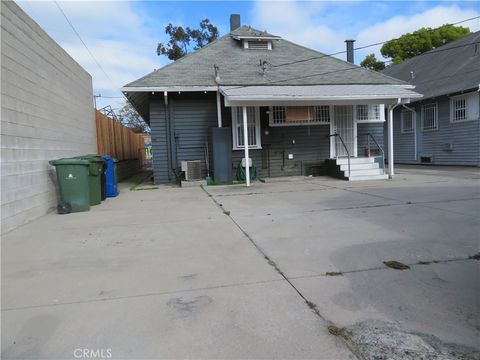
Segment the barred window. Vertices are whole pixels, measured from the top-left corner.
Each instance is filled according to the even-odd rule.
[[[422,106],[422,129],[425,130],[434,130],[438,129],[437,109],[437,105],[436,103],[432,103],[430,104],[426,104]]]
[[[283,106],[274,106],[270,108],[270,117],[269,126],[284,126],[307,125],[321,125],[330,123],[330,107],[327,105],[322,105],[320,106],[291,106],[287,107]]]
[[[414,113],[411,111],[405,109],[401,111],[401,132],[404,133],[409,133],[414,132]]]
[[[466,97],[462,97],[462,98],[455,99],[452,101],[453,109],[453,116],[452,120],[455,121],[467,120],[467,110]]]
[[[248,140],[248,149],[261,149],[260,120],[259,113],[259,109],[256,107],[247,107],[247,118]],[[244,149],[244,138],[243,115],[243,107],[232,107],[232,124],[233,146],[234,150]]]
[[[369,116],[368,105],[357,105],[356,107],[356,111],[357,121],[364,121],[369,119]]]
[[[479,95],[476,91],[472,93],[464,94],[457,96],[451,97],[450,102],[450,122],[459,122],[471,120],[479,120]]]
[[[384,121],[384,116],[382,116],[383,105],[377,104],[369,104],[371,105],[364,104],[356,105],[356,120],[359,122],[368,122],[366,121],[375,122],[379,122]]]

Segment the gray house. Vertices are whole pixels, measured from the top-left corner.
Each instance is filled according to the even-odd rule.
[[[403,80],[416,86],[416,90],[425,96],[421,100],[412,102],[408,107],[400,107],[394,111],[393,141],[395,150],[393,159],[397,163],[428,163],[446,165],[480,165],[480,123],[479,119],[480,89],[480,31],[401,63],[385,69],[384,74]]]
[[[379,179],[388,177],[383,168],[383,161],[373,155],[381,156],[384,141],[383,126],[394,107],[422,96],[412,90],[414,86],[402,81],[352,64],[293,43],[263,31],[240,25],[240,15],[231,15],[231,32],[202,48],[125,86],[122,90],[132,104],[150,125],[152,135],[154,178],[157,183],[170,182],[176,179],[184,161],[200,160],[202,177],[206,175],[205,149],[210,149],[210,168],[216,181],[229,182],[239,168],[244,171],[249,186],[248,173],[254,169],[246,164],[254,165],[258,177],[269,177],[328,173],[352,180]],[[353,63],[353,41],[347,41],[348,55]],[[388,174],[393,177],[393,160]]]

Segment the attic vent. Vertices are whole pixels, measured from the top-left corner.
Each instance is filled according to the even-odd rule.
[[[267,40],[247,40],[245,43],[245,48],[255,50],[270,50],[272,49],[271,44],[271,42]]]

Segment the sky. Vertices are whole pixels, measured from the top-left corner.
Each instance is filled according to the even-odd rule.
[[[31,17],[84,68],[92,75],[94,94],[103,96],[96,99],[98,108],[109,105],[118,110],[124,102],[120,91],[121,87],[169,63],[167,58],[156,54],[157,43],[167,41],[164,29],[167,24],[196,27],[202,19],[207,18],[218,27],[221,36],[229,32],[229,14],[240,13],[242,25],[249,25],[327,54],[345,50],[345,39],[356,39],[355,47],[359,47],[391,39],[423,27],[437,27],[447,23],[453,23],[480,15],[480,2],[476,1],[262,1],[57,1],[60,6],[96,60],[90,55],[57,6],[54,1],[18,1],[19,6]],[[380,46],[354,52],[357,65],[368,54],[373,52],[381,60]],[[461,24],[475,31],[480,31],[480,18]],[[346,54],[339,54],[339,58],[344,59]]]

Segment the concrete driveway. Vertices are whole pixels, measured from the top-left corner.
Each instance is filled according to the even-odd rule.
[[[48,358],[57,359],[87,358],[91,355],[125,359],[182,358],[280,358],[347,359],[386,356],[393,358],[463,358],[479,358],[480,318],[480,261],[469,258],[479,253],[480,178],[476,169],[435,171],[404,168],[394,180],[352,183],[326,178],[293,178],[254,184],[248,189],[242,186],[212,186],[205,189],[161,187],[155,190],[129,191],[125,185],[120,196],[95,207],[89,212],[62,216],[51,214],[2,237],[2,359]],[[407,271],[387,268],[382,261],[396,260],[411,267]]]

